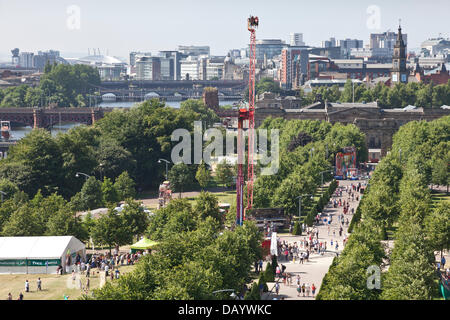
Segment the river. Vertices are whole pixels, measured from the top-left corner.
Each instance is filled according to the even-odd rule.
[[[28,126],[26,127],[16,127],[12,128],[11,133],[11,140],[18,140],[22,138],[32,130],[32,128]],[[120,101],[122,102],[102,102],[97,106],[104,107],[111,107],[128,108],[139,102],[126,102]],[[51,130],[52,135],[55,136],[59,132],[65,132],[74,127],[80,124],[78,123],[65,123],[60,126],[55,124]],[[179,108],[182,101],[170,101],[165,104],[174,108]],[[224,101],[220,101],[218,105],[231,105],[238,102],[238,100],[228,100]]]

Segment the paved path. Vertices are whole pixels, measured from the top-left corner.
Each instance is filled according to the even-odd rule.
[[[300,274],[300,282],[311,285],[314,283],[316,287],[316,295],[319,291],[323,278],[327,272],[336,254],[335,246],[332,249],[330,243],[333,238],[334,244],[337,239],[339,246],[337,252],[340,253],[343,249],[343,240],[347,234],[347,226],[342,227],[344,230],[341,237],[339,235],[339,229],[340,223],[338,217],[339,214],[343,213],[343,207],[334,208],[329,204],[324,210],[323,215],[328,214],[332,215],[332,220],[330,228],[330,232],[328,235],[328,226],[322,223],[315,227],[319,230],[319,242],[327,242],[327,250],[323,256],[315,253],[310,253],[309,261],[303,264],[283,261],[280,256],[278,263],[286,266],[286,272],[292,274],[292,282],[290,286],[281,283],[280,290],[278,298],[283,298],[286,300],[314,300],[312,296],[304,298],[302,293],[300,297],[297,297],[296,284],[296,277]],[[284,240],[290,243],[296,242],[307,237],[305,231],[302,236],[280,236],[280,242]],[[344,215],[344,219],[348,219],[350,223],[352,217],[351,210],[353,207],[355,212],[360,201],[352,201],[350,197],[350,202],[349,213]],[[367,182],[364,180],[351,181],[344,180],[339,182],[339,186],[344,188],[352,184],[357,185],[359,181],[362,184]],[[341,197],[342,201],[348,201],[348,195],[344,190]],[[272,294],[271,297],[277,297],[276,294]],[[335,235],[332,234],[334,229]],[[339,200],[339,196],[335,199]],[[301,248],[302,252],[305,249]]]

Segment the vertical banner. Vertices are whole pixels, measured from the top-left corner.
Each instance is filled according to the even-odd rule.
[[[277,244],[277,234],[276,232],[272,232],[271,245],[270,250],[271,254],[276,256],[278,255]]]

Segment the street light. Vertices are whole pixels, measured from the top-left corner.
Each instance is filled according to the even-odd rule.
[[[321,176],[321,189],[323,185],[323,173],[330,172],[331,173],[334,171],[328,170],[320,172]]]
[[[168,164],[170,164],[170,162],[164,159],[160,159],[159,158],[158,163],[161,163],[161,161],[164,161],[166,165],[166,180],[168,180]]]
[[[3,198],[5,194],[6,195],[8,194],[2,191],[0,191],[1,197],[1,202],[3,202]]]
[[[214,291],[211,293],[215,294],[221,292],[233,292],[230,295],[230,297],[234,299],[234,300],[238,299],[238,294],[237,296],[234,289],[223,289],[221,290]]]
[[[304,196],[311,196],[311,199],[313,199],[313,195],[311,194],[304,194],[299,196],[295,199],[299,199],[299,220],[301,216],[301,198]]]
[[[101,179],[103,182],[103,168],[104,164],[102,163],[99,164],[101,175]]]
[[[84,173],[80,172],[76,172],[75,177],[77,177],[77,179],[80,175],[80,174],[86,177],[87,179],[91,177],[90,176]]]

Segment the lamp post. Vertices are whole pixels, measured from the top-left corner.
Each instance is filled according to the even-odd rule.
[[[311,194],[304,194],[299,196],[295,199],[299,199],[299,220],[301,216],[301,198],[304,196],[311,196],[311,199],[313,199],[313,195]]]
[[[1,202],[3,202],[4,196],[5,195],[6,195],[8,194],[2,191],[0,191],[1,197]]]
[[[102,163],[99,164],[101,175],[101,179],[103,182],[103,168],[104,164]]]
[[[159,158],[158,163],[161,163],[161,161],[164,161],[166,165],[166,180],[168,180],[168,165],[170,162],[164,159],[160,159]]]
[[[334,171],[328,170],[320,172],[321,176],[321,189],[323,185],[323,173],[330,172],[331,173]]]
[[[231,292],[230,297],[231,297],[235,300],[238,299],[238,294],[237,296],[234,289],[223,289],[221,290],[214,291],[211,293],[215,294],[221,292]]]
[[[85,176],[87,180],[89,177],[90,179],[90,176],[84,173],[80,172],[76,172],[75,177],[77,177],[77,178],[81,175]]]

